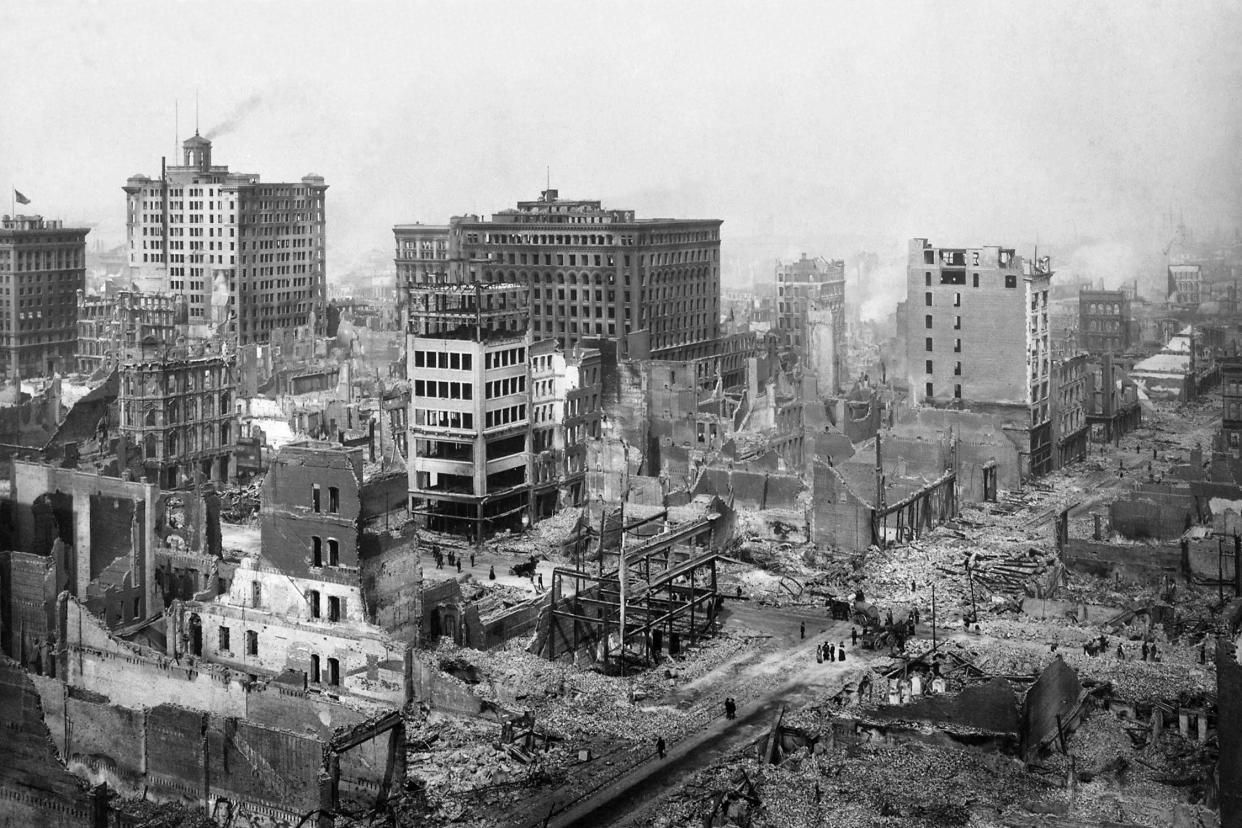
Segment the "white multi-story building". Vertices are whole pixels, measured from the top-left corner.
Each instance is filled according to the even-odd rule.
[[[318,328],[323,325],[325,304],[325,189],[324,178],[311,174],[294,183],[263,183],[258,174],[229,172],[228,167],[211,164],[211,142],[197,134],[183,142],[183,166],[166,166],[156,180],[140,174],[129,177],[124,189],[127,195],[127,252],[130,277],[140,290],[185,295],[192,335],[204,336],[214,332],[235,332],[241,344],[267,341],[274,330],[306,325],[314,318]]]

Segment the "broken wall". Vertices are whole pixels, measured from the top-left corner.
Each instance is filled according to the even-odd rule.
[[[892,720],[922,720],[948,727],[968,727],[996,733],[1018,734],[1020,723],[1018,698],[1009,682],[997,676],[984,684],[971,686],[956,694],[926,696],[906,705],[883,705],[874,712],[877,717]]]
[[[50,669],[51,639],[55,637],[55,612],[56,598],[62,587],[60,570],[54,557],[15,551],[0,551],[0,645],[6,655],[39,675]]]
[[[958,494],[960,502],[980,502],[984,501],[983,468],[995,464],[998,488],[1015,491],[1021,487],[1022,452],[1004,432],[1005,418],[975,412],[928,408],[918,408],[904,415],[889,431],[882,432],[881,443],[885,469],[895,468],[898,458],[904,458],[910,472],[933,480],[953,465],[954,437],[957,450]]]
[[[421,646],[420,630],[423,613],[423,578],[414,523],[390,533],[364,533],[362,537],[361,564],[361,584],[367,619],[396,639],[416,646]]]
[[[1021,757],[1028,763],[1034,760],[1042,746],[1057,738],[1059,733],[1064,733],[1067,737],[1081,711],[1081,702],[1085,693],[1075,671],[1058,656],[1045,668],[1028,692],[1023,704],[1021,724]]]
[[[1142,540],[1148,538],[1166,540],[1179,538],[1188,528],[1200,521],[1200,511],[1196,499],[1187,486],[1161,483],[1141,483],[1138,488],[1128,494],[1113,501],[1109,508],[1110,521],[1115,531],[1130,539]]]
[[[286,574],[308,576],[312,563],[312,545],[314,536],[321,538],[323,555],[326,560],[328,537],[338,541],[340,566],[355,567],[359,566],[358,551],[359,516],[361,509],[362,452],[358,449],[344,450],[335,445],[310,443],[285,446],[273,461],[264,481],[261,498],[260,526],[264,559]],[[330,494],[334,488],[337,492],[337,509],[331,509]],[[315,503],[316,486],[318,491],[318,509]]]
[[[1179,578],[1183,569],[1180,548],[1177,544],[1119,544],[1070,538],[1061,550],[1061,559],[1070,569],[1107,579],[1122,578],[1126,580],[1145,582],[1159,581],[1164,576]],[[1215,578],[1215,566],[1212,571]]]
[[[542,611],[550,604],[550,592],[515,605],[502,612],[494,613],[481,620],[479,640],[470,642],[472,646],[485,649],[499,646],[514,638],[531,634],[535,629]]]
[[[143,601],[135,613],[128,595],[126,616],[148,617],[162,609],[154,585],[158,486],[64,468],[17,461],[11,471],[14,515],[21,547],[35,551],[49,549],[57,536],[70,546],[70,590],[85,601],[90,584],[98,578],[109,582],[100,584],[101,589],[123,585],[125,572],[130,575],[128,584]]]
[[[434,666],[415,660],[412,672],[414,698],[426,704],[435,710],[463,716],[478,716],[483,710],[482,700],[461,680],[444,673]]]
[[[872,544],[872,509],[849,489],[840,473],[828,463],[816,459],[813,465],[812,536],[817,545],[843,551],[853,552],[867,549]]]
[[[96,818],[106,814],[106,799],[97,799],[81,781],[65,771],[56,754],[49,725],[44,722],[42,704],[33,679],[15,662],[0,656],[0,728],[3,732],[5,760],[0,762],[0,823],[15,826],[41,826],[45,828],[76,828],[101,824]]]
[[[193,807],[224,798],[243,812],[259,816],[259,825],[291,824],[319,805],[319,772],[322,766],[322,752],[327,736],[311,733],[295,733],[245,720],[213,717],[198,710],[167,704],[131,710],[97,698],[69,697],[56,717],[64,729],[59,745],[70,772],[93,783],[105,782],[124,796],[163,802],[178,802]]]

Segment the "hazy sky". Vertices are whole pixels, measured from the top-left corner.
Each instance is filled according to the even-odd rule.
[[[277,181],[319,172],[328,181],[329,277],[375,250],[389,250],[393,223],[445,221],[450,214],[493,211],[539,194],[547,168],[563,196],[594,198],[646,215],[724,218],[726,255],[744,256],[756,235],[775,234],[787,248],[848,259],[862,244],[899,250],[911,235],[946,243],[1056,244],[1078,237],[1142,240],[1163,248],[1159,216],[1172,208],[1204,232],[1242,225],[1242,5],[1232,2],[1003,3],[507,2],[368,3],[196,2],[1,3],[0,24],[0,186],[16,186],[35,201],[27,210],[93,224],[106,245],[123,241],[123,183],[133,173],[159,174],[160,155],[174,152],[174,100],[180,100],[180,138],[193,134],[196,89],[202,133],[215,132],[214,160]]]

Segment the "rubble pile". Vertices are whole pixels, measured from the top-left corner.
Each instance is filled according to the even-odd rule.
[[[237,524],[244,524],[249,523],[257,519],[260,507],[261,483],[257,482],[248,486],[232,488],[220,492],[221,507],[220,514],[220,519],[225,522]]]
[[[1197,817],[1213,817],[1206,811],[1195,815],[1204,795],[1204,783],[1214,770],[1215,756],[1204,746],[1183,739],[1174,732],[1166,731],[1154,742],[1142,737],[1136,744],[1131,732],[1142,729],[1105,713],[1088,716],[1078,727],[1068,743],[1069,756],[1054,752],[1042,760],[1043,769],[1051,776],[1065,778],[1072,774],[1076,787],[1076,817],[1098,820],[1125,820],[1131,823],[1155,826],[1198,824]]]
[[[646,823],[657,828],[703,824],[703,820],[724,796],[731,794],[727,806],[734,825],[821,826],[937,826],[994,825],[1004,809],[1020,809],[1018,802],[1060,795],[1055,786],[1024,773],[1022,767],[1008,758],[912,742],[891,745],[863,744],[799,751],[777,766],[763,766],[751,757],[703,771],[672,800],[668,809]],[[746,781],[753,785],[754,796],[748,799]]]

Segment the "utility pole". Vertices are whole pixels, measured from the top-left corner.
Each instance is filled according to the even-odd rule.
[[[937,636],[936,625],[937,621],[936,616],[936,603],[935,584],[933,580],[931,587],[932,605],[932,624],[933,654],[937,648]]]
[[[621,663],[622,675],[625,675],[626,669],[624,653],[626,637],[626,614],[627,608],[626,597],[627,575],[625,553],[626,536],[624,522],[624,512],[622,512],[622,518],[619,563],[620,597],[620,614],[619,623],[620,627],[619,648],[618,656]]]
[[[973,586],[973,576],[971,571],[970,556],[968,555],[965,562],[966,572],[968,582],[970,590],[971,602],[971,618],[972,622],[977,623],[977,611],[975,593]]]

